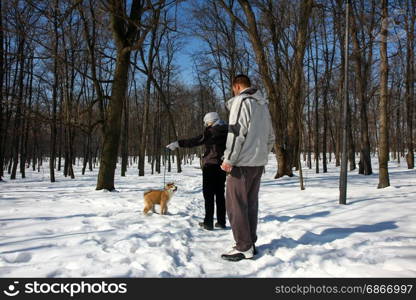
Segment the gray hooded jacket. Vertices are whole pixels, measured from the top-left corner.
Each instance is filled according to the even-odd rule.
[[[229,129],[227,137],[226,148],[224,155],[224,162],[236,166],[266,166],[268,159],[268,155],[271,151],[275,142],[275,137],[268,106],[268,102],[257,89],[249,88],[242,91],[239,95],[232,98],[225,104],[230,112],[229,121]]]

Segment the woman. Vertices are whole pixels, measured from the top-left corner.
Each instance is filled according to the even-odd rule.
[[[179,140],[167,145],[167,148],[173,151],[179,147],[190,148],[202,145],[206,145],[202,161],[203,179],[203,194],[205,201],[205,215],[204,222],[198,223],[201,227],[207,230],[213,230],[214,202],[216,203],[217,211],[217,221],[214,227],[226,229],[226,222],[225,218],[226,214],[224,190],[225,188],[226,173],[221,169],[222,159],[227,139],[228,127],[226,123],[220,119],[218,113],[214,112],[209,112],[204,117],[204,122],[205,128],[204,132],[200,135],[192,138]]]

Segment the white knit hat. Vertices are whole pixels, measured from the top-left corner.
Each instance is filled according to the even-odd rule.
[[[210,112],[205,115],[203,120],[205,124],[207,124],[213,122],[214,122],[220,119],[220,118],[217,112]]]

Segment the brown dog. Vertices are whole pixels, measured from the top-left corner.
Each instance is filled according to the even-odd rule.
[[[165,186],[164,190],[149,190],[144,192],[144,211],[143,209],[144,214],[147,214],[151,208],[154,213],[155,211],[155,206],[156,204],[160,205],[161,209],[161,213],[162,215],[166,214],[168,209],[167,205],[169,201],[172,197],[177,188],[174,184],[175,183],[169,183]]]

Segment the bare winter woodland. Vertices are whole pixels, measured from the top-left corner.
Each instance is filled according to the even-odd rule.
[[[379,156],[379,187],[389,186],[387,161],[392,159],[405,162],[410,170],[414,167],[415,107],[415,38],[416,2],[412,0],[351,0],[348,40],[349,53],[345,53],[345,0],[221,0],[217,1],[141,0],[120,1],[116,0],[9,0],[0,2],[0,178],[13,179],[24,177],[26,168],[48,168],[53,183],[57,171],[74,178],[73,164],[83,164],[82,173],[99,167],[96,189],[113,190],[118,183],[113,181],[115,172],[125,173],[128,166],[135,166],[139,176],[144,176],[146,159],[152,164],[152,172],[163,172],[163,164],[180,172],[181,166],[200,154],[200,150],[178,150],[173,154],[165,150],[165,145],[178,138],[196,135],[202,130],[202,118],[205,113],[216,110],[226,119],[227,115],[223,103],[231,97],[231,78],[240,73],[248,74],[269,99],[276,136],[275,154],[278,167],[275,177],[292,176],[303,160],[318,172],[326,172],[330,160],[340,166],[343,122],[342,111],[345,75],[348,74],[348,144],[349,170],[359,168],[359,174],[372,175],[371,156]],[[184,65],[180,57],[185,54],[192,56],[192,65]],[[183,76],[184,68],[192,68],[193,79]],[[347,54],[349,58],[348,71],[344,63]],[[189,48],[190,40],[197,46]]]

